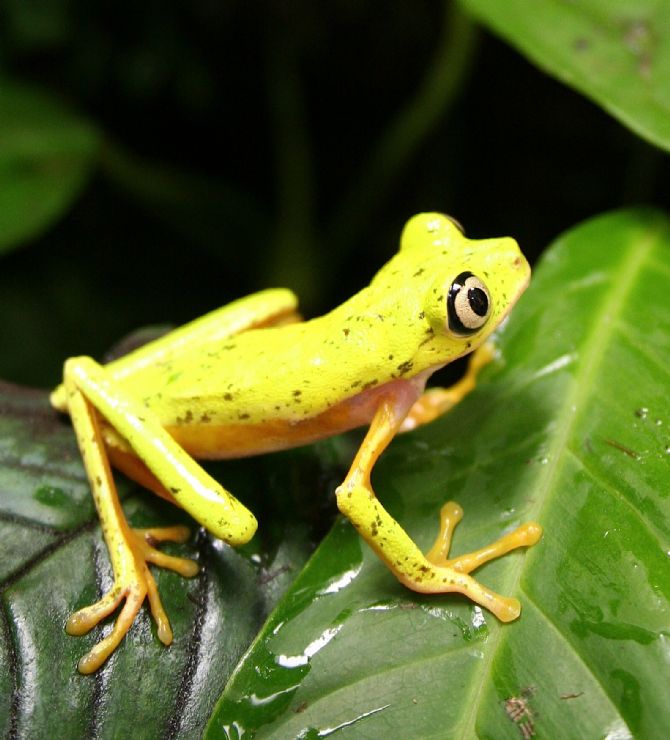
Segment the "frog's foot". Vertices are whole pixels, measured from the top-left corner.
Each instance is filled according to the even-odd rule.
[[[198,565],[192,560],[168,555],[157,550],[154,545],[164,541],[185,542],[189,536],[189,528],[182,526],[128,530],[127,547],[118,554],[118,566],[113,587],[99,601],[72,614],[66,624],[66,633],[76,636],[85,634],[101,621],[115,611],[125,597],[125,602],[109,635],[94,646],[78,663],[80,673],[89,674],[98,669],[116,648],[132,625],[146,596],[149,601],[151,612],[156,622],[158,638],[167,646],[172,642],[172,631],[166,614],[163,608],[155,581],[148,567],[149,563],[170,569],[187,578],[198,573]]]
[[[511,621],[519,616],[520,605],[517,599],[502,596],[490,590],[468,575],[472,571],[487,562],[520,547],[529,547],[538,542],[542,534],[542,527],[534,522],[527,522],[489,545],[476,551],[454,558],[448,558],[453,533],[456,526],[463,517],[463,511],[459,505],[454,502],[449,502],[442,507],[440,514],[440,531],[433,546],[425,556],[430,565],[423,571],[419,565],[419,582],[405,584],[418,591],[437,593],[447,591],[459,591],[490,610],[503,622]]]
[[[146,562],[172,570],[185,577],[191,577],[197,574],[199,570],[198,564],[191,559],[167,555],[159,550],[154,546],[162,542],[168,541],[183,543],[189,539],[190,531],[187,526],[177,525],[169,527],[140,529],[136,527],[133,531],[136,537],[137,545],[140,549]]]

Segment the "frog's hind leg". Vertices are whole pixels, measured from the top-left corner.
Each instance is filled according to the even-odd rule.
[[[297,309],[297,298],[291,291],[284,289],[269,289],[232,302],[166,334],[107,364],[105,368],[108,375],[119,382],[161,362],[168,362],[181,355],[191,353],[200,346],[208,344],[215,345],[230,337],[253,329],[294,323],[303,320]],[[67,400],[64,385],[62,384],[52,391],[50,398],[51,404],[60,411],[67,411]]]
[[[123,387],[107,374],[106,370],[89,357],[70,358],[65,365],[65,373],[72,385],[80,390],[110,426],[117,432],[177,503],[213,534],[234,546],[248,542],[255,532],[257,523],[253,514],[206,472],[165,430],[154,414],[125,391]]]
[[[125,441],[109,425],[102,425],[102,433],[111,465],[144,488],[149,490],[170,503],[180,508],[180,504],[168,490],[143,462],[134,454]],[[140,545],[145,549],[147,561],[155,565],[172,569],[183,575],[192,575],[193,568],[197,573],[197,566],[192,560],[171,557],[155,549],[150,545],[166,541],[183,542],[187,541],[190,535],[189,528],[182,526],[156,527],[144,529],[132,529],[140,539]],[[181,560],[181,568],[174,567]]]
[[[146,565],[149,561],[174,570],[185,576],[192,576],[198,571],[197,565],[191,561],[171,557],[155,549],[152,543],[167,539],[183,541],[189,536],[186,527],[176,527],[153,531],[149,538],[146,532],[134,533],[128,525],[120,504],[108,461],[104,451],[104,444],[95,410],[66,373],[65,386],[67,390],[70,411],[112,564],[115,585],[98,602],[75,613],[68,620],[66,629],[69,634],[81,636],[114,611],[125,598],[125,603],[115,622],[112,632],[79,661],[79,671],[89,673],[98,669],[118,645],[132,624],[145,598],[148,597],[152,613],[156,622],[158,638],[166,645],[172,641],[171,627],[159,598],[154,578]]]
[[[247,542],[255,531],[256,524],[254,516],[201,469],[163,429],[151,413],[131,398],[91,358],[72,358],[65,363],[64,384],[69,409],[101,522],[114,573],[114,586],[99,602],[76,613],[68,620],[67,631],[71,634],[83,634],[125,602],[110,635],[97,644],[79,663],[80,672],[89,673],[101,666],[129,629],[145,597],[149,600],[151,610],[157,624],[159,638],[166,644],[171,643],[172,633],[148,565],[152,563],[173,569],[185,576],[195,575],[198,566],[191,561],[172,557],[158,551],[153,545],[166,539],[184,540],[188,535],[187,527],[160,528],[134,533],[127,524],[117,495],[97,414],[119,434],[173,498],[211,531],[231,544]]]

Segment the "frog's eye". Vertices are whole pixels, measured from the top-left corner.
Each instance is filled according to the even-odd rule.
[[[487,321],[491,312],[491,301],[489,292],[483,282],[470,272],[462,272],[455,279],[451,285],[447,299],[448,326],[453,333],[459,335],[469,335],[478,331]]]

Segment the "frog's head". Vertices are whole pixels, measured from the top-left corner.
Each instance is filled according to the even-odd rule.
[[[423,284],[423,298],[425,317],[439,342],[441,338],[449,344],[442,349],[455,356],[478,345],[497,327],[510,310],[526,287],[530,277],[530,269],[515,240],[508,237],[479,240],[467,239],[458,223],[449,217],[436,213],[425,213],[413,217],[406,225],[401,238],[401,255],[409,257],[412,264],[420,264],[427,279]]]

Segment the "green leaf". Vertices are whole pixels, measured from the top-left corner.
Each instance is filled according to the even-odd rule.
[[[67,210],[79,193],[90,170],[99,145],[99,135],[92,125],[71,111],[59,101],[35,89],[0,78],[0,254],[34,237],[47,228]]]
[[[518,596],[524,607],[519,621],[505,625],[458,595],[418,596],[398,585],[346,521],[339,521],[282,600],[231,679],[209,723],[207,737],[322,738],[339,731],[379,739],[400,732],[405,737],[631,737],[663,737],[670,723],[666,683],[670,609],[670,399],[667,392],[670,361],[670,222],[653,211],[627,211],[598,218],[565,235],[546,253],[529,289],[498,338],[499,358],[486,370],[477,390],[452,412],[430,426],[396,440],[375,469],[374,484],[386,505],[424,549],[436,535],[439,507],[448,497],[460,501],[466,513],[455,538],[455,552],[465,552],[492,541],[504,530],[533,518],[545,527],[543,540],[527,552],[514,552],[479,569],[477,577],[501,593]]]
[[[660,147],[670,150],[670,49],[664,41],[670,31],[670,5],[652,0],[582,0],[575,2],[552,0],[460,0],[461,4],[495,32],[517,48],[545,71],[589,97],[639,135]]]
[[[95,676],[82,676],[76,671],[77,660],[111,628],[111,620],[85,637],[70,637],[63,632],[66,619],[73,611],[94,601],[111,586],[111,570],[70,423],[50,409],[45,393],[0,383],[0,695],[0,736],[67,738],[105,736],[198,738],[228,676],[280,595],[303,563],[310,548],[300,523],[285,533],[278,547],[237,552],[200,532],[191,544],[163,548],[171,552],[196,558],[203,568],[197,578],[185,579],[166,571],[156,573],[162,599],[176,638],[168,649],[159,642],[147,609],[143,609],[121,647]],[[120,487],[126,513],[135,527],[189,521],[188,517],[143,492],[138,495],[122,478]],[[281,500],[274,487],[285,490],[288,475],[295,481],[294,466],[284,458],[282,473],[268,482],[256,463],[256,479],[268,495]]]

